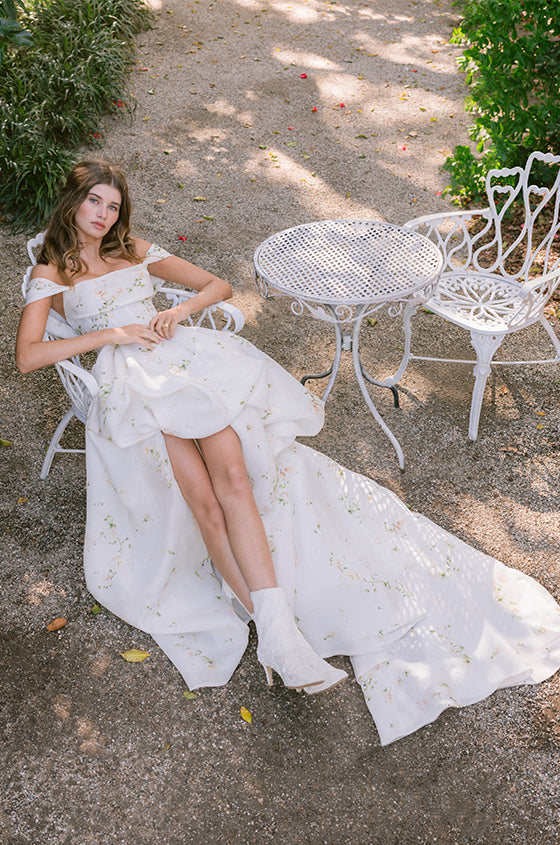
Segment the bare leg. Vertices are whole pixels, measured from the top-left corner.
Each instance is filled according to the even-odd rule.
[[[252,603],[250,597],[250,588],[232,550],[223,511],[216,497],[206,465],[198,449],[193,441],[179,438],[169,434],[164,434],[167,450],[178,486],[199,527],[206,546],[216,568],[246,608],[252,613]]]
[[[252,491],[239,438],[232,428],[228,427],[220,432],[198,441],[212,484],[217,499],[222,509],[226,522],[227,532],[233,553],[250,591],[278,586],[267,537]]]
[[[307,691],[328,689],[347,677],[345,672],[334,668],[320,658],[307,642],[297,627],[282,590],[278,586],[264,526],[256,505],[247,473],[240,441],[234,430],[229,427],[213,435],[199,440],[200,453],[193,441],[184,440],[168,434],[164,436],[177,483],[199,526],[204,540],[215,566],[238,597],[254,616],[259,640],[257,657],[265,669],[270,685],[272,681],[272,668],[278,672],[286,685]]]

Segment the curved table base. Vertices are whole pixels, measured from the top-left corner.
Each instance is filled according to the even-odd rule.
[[[389,389],[393,393],[394,407],[400,407],[397,383],[405,371],[410,357],[411,335],[411,327],[410,322],[420,303],[416,300],[409,300],[405,306],[403,316],[403,325],[405,337],[405,345],[403,355],[398,368],[394,375],[382,381],[377,380],[370,376],[363,366],[359,351],[359,337],[361,325],[367,306],[359,307],[356,312],[352,334],[343,333],[340,323],[333,308],[327,305],[323,306],[331,313],[335,332],[336,347],[333,362],[329,369],[321,373],[305,375],[301,380],[302,385],[309,379],[318,379],[330,376],[329,381],[322,397],[326,403],[334,385],[340,366],[342,350],[352,351],[354,369],[357,381],[365,401],[372,415],[391,442],[396,452],[400,468],[404,471],[404,458],[402,449],[397,439],[383,419],[375,406],[367,388],[366,381],[377,386]]]

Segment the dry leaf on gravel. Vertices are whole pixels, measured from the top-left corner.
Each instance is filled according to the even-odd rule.
[[[132,648],[123,653],[119,653],[125,661],[133,663],[142,662],[145,658],[149,656],[149,653],[145,651],[140,649]]]

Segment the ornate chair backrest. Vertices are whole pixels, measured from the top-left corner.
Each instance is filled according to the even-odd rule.
[[[551,260],[551,246],[560,244],[560,157],[548,153],[532,152],[524,167],[507,168],[491,170],[486,176],[486,190],[488,198],[488,212],[485,226],[472,237],[472,266],[479,271],[499,274],[507,279],[527,282],[532,278],[550,273],[560,263],[560,259]],[[513,209],[523,205],[524,218],[517,234],[503,233],[504,225]]]

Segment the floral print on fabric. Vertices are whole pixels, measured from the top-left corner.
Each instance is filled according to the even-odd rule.
[[[247,626],[237,615],[213,568],[197,526],[175,483],[162,432],[196,440],[231,425],[240,438],[257,505],[262,515],[280,584],[286,589],[300,628],[321,656],[349,655],[383,743],[388,743],[434,720],[443,709],[480,700],[501,686],[537,682],[554,673],[560,664],[560,610],[550,595],[533,580],[470,547],[408,508],[391,492],[295,441],[296,436],[317,434],[323,422],[323,403],[268,357],[239,336],[180,326],[175,337],[150,351],[140,346],[108,346],[101,350],[93,370],[100,387],[87,424],[88,507],[84,568],[89,591],[115,614],[151,634],[181,672],[190,688],[227,683],[247,644]],[[67,319],[77,332],[150,320],[154,312],[149,264],[168,254],[153,245],[144,263],[83,282],[63,292]],[[33,280],[33,296],[53,293],[43,280]]]

